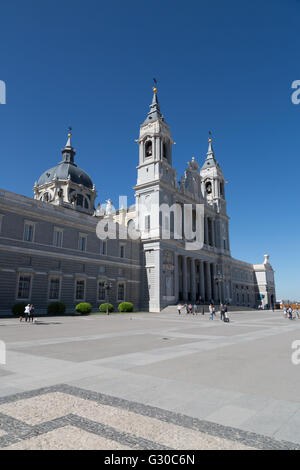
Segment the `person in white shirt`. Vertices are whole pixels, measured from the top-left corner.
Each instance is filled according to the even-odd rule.
[[[29,318],[29,322],[30,320],[29,316],[30,314],[30,304],[28,304],[25,308],[25,313],[24,311],[25,315],[25,321],[27,322]]]

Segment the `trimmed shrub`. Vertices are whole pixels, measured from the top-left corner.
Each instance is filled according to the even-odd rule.
[[[47,310],[48,315],[64,315],[66,310],[66,306],[64,303],[60,302],[53,302],[49,304]]]
[[[22,302],[20,303],[16,303],[11,309],[11,310],[14,315],[20,315],[24,314],[25,308],[28,304],[28,302],[26,303]]]
[[[88,314],[92,312],[92,308],[91,304],[87,303],[80,303],[76,305],[75,309],[77,313],[84,314],[82,315]]]
[[[107,309],[107,303],[104,303],[99,306],[100,313],[101,312],[106,313]],[[108,308],[110,314],[111,313],[114,311],[114,308],[112,304],[108,304]]]
[[[123,313],[126,312],[133,312],[134,308],[134,305],[132,303],[128,302],[124,302],[120,304],[118,308],[119,312]]]

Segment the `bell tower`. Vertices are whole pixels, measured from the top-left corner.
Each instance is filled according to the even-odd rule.
[[[174,172],[168,170],[172,170],[172,147],[174,143],[172,139],[169,126],[166,123],[160,109],[157,94],[157,88],[153,87],[153,97],[149,112],[146,119],[140,129],[140,135],[138,140],[139,148],[139,160],[137,185],[145,184],[148,182],[156,180],[164,180],[168,183],[171,183],[174,176]]]
[[[211,132],[209,138],[209,145],[207,154],[205,162],[200,172],[202,180],[202,191],[204,196],[209,204],[213,206],[216,211],[221,214],[226,215],[225,183],[226,183],[222,170],[219,164],[215,158],[214,149],[213,151]]]
[[[142,295],[145,308],[153,312],[161,310],[164,289],[169,295],[173,295],[173,283],[170,270],[167,277],[163,275],[164,265],[173,270],[173,255],[168,253],[162,245],[161,240],[162,229],[160,208],[162,204],[170,202],[177,187],[177,174],[172,165],[172,147],[174,143],[171,136],[170,128],[166,123],[160,109],[155,81],[153,89],[153,97],[149,113],[140,128],[139,138],[137,142],[139,146],[139,163],[137,169],[137,183],[135,187],[136,207],[136,228],[140,234],[143,247],[144,269],[142,276]]]
[[[172,166],[172,147],[174,143],[172,139],[170,129],[165,121],[160,109],[158,98],[156,85],[153,88],[153,97],[149,113],[140,128],[140,134],[137,142],[139,145],[139,164],[137,168],[137,184],[134,189],[136,190],[136,203],[137,209],[142,206],[144,210],[137,210],[137,218],[136,222],[137,228],[141,231],[142,239],[144,234],[148,239],[150,234],[152,236],[159,236],[159,206],[162,202],[160,193],[161,185],[175,188],[177,184],[177,173]]]

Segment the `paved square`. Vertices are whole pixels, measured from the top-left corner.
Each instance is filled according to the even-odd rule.
[[[225,324],[219,320],[210,321],[207,316],[179,316],[173,312],[160,314],[131,314],[104,316],[49,318],[39,319],[37,324],[19,324],[16,319],[0,320],[0,339],[7,344],[7,366],[0,366],[0,447],[10,449],[191,449],[300,448],[300,367],[291,364],[292,341],[300,338],[300,321],[289,321],[283,318],[280,312],[240,312],[231,314],[231,323]]]

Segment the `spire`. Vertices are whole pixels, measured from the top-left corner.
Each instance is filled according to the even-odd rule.
[[[157,119],[164,120],[162,113],[161,113],[157,95],[157,86],[156,88],[157,83],[156,79],[153,79],[154,83],[153,90],[153,96],[152,103],[150,106],[150,111],[144,123],[148,123]]]
[[[207,158],[214,158],[214,153],[212,145],[212,134],[210,130],[209,133],[209,141],[208,139],[209,145],[207,154]]]
[[[72,145],[71,141],[72,133],[71,134],[72,128],[70,127],[67,129],[69,130],[68,134],[68,138],[65,146],[63,150],[62,151],[63,158],[62,161],[66,163],[70,163],[75,165],[74,162],[74,157],[76,153],[75,150]]]
[[[67,144],[66,142],[65,148],[72,148],[71,139],[72,135],[71,130],[72,132],[72,127],[69,127],[68,130],[69,130]]]
[[[209,136],[208,143],[209,143],[207,155],[205,162],[202,168],[203,169],[218,166],[218,164],[215,158],[215,156],[212,144],[212,134],[209,130]]]

